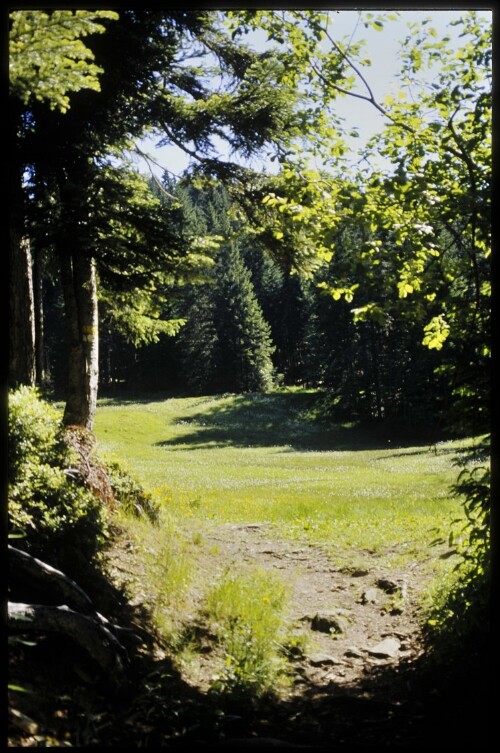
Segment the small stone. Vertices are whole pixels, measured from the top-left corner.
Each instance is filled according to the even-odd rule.
[[[377,603],[378,597],[378,592],[376,588],[369,588],[363,592],[359,600],[361,604],[373,604]]]
[[[347,620],[345,616],[333,611],[317,612],[311,620],[311,629],[319,632],[328,633],[344,633],[347,627]]]
[[[400,641],[396,638],[392,637],[388,637],[371,648],[367,648],[368,653],[376,657],[387,658],[385,657],[395,658],[399,655],[400,645],[401,647]]]
[[[400,590],[400,586],[393,580],[384,578],[379,578],[377,581],[377,585],[380,589],[389,594],[393,594]]]
[[[309,663],[313,666],[329,666],[339,664],[339,660],[338,660],[331,656],[326,654],[322,654],[318,653],[313,655],[309,657]]]
[[[344,653],[345,656],[357,658],[363,658],[364,656],[363,652],[359,649],[357,647],[351,646]]]

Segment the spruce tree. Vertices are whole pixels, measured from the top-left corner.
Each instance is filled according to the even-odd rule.
[[[187,308],[185,316],[187,320],[178,337],[176,345],[178,350],[185,382],[191,392],[198,394],[214,391],[213,377],[214,373],[214,345],[217,337],[214,319],[214,309],[212,295],[212,285],[206,284],[196,286],[187,291]]]
[[[214,301],[214,323],[217,335],[214,345],[213,361],[214,365],[213,384],[216,391],[243,392],[264,391],[270,388],[273,382],[273,366],[271,358],[274,347],[272,343],[270,327],[264,318],[253,288],[250,275],[235,244],[231,244],[222,251],[215,270]]]
[[[273,359],[277,371],[285,384],[302,384],[306,377],[306,365],[304,359],[305,338],[309,313],[307,298],[308,294],[305,282],[299,275],[292,274],[290,266],[279,265],[268,253],[257,245],[246,246],[242,252],[244,261],[251,274],[251,279],[265,318],[271,328],[272,339],[276,349]]]

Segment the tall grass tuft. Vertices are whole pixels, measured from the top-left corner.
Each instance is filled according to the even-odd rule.
[[[213,679],[212,691],[235,697],[240,696],[258,698],[270,690],[285,672],[286,662],[279,653],[283,629],[283,612],[287,597],[285,586],[274,574],[261,570],[234,573],[228,570],[221,579],[207,594],[205,611],[222,649],[223,663],[220,674]]]
[[[139,584],[147,584],[148,594],[141,594],[143,598],[147,597],[153,619],[163,639],[173,646],[177,643],[181,613],[187,598],[194,568],[188,540],[171,515],[162,510],[159,514],[158,523],[153,525],[147,517],[136,518],[135,513],[121,510],[119,519],[135,542],[137,562],[142,570],[139,577]]]

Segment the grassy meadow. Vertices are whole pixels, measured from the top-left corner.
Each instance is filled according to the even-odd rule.
[[[318,395],[308,391],[282,390],[267,394],[158,399],[100,399],[95,428],[102,455],[115,458],[153,493],[181,526],[200,531],[210,523],[237,522],[267,522],[276,528],[276,535],[306,539],[321,544],[336,563],[347,564],[367,553],[403,564],[428,553],[433,542],[449,538],[451,520],[461,514],[460,503],[450,495],[449,485],[456,479],[457,471],[453,464],[467,440],[449,441],[434,445],[398,440],[385,433],[349,425],[331,425],[314,418]]]

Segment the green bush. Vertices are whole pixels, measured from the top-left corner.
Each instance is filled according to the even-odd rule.
[[[35,388],[22,387],[9,394],[9,446],[8,450],[9,468],[8,510],[9,516],[9,535],[20,539],[16,543],[34,555],[48,559],[51,563],[62,566],[62,552],[77,551],[87,560],[92,560],[104,545],[107,533],[105,508],[102,503],[85,485],[84,479],[75,470],[76,453],[65,443],[59,412],[42,399]]]
[[[465,525],[462,519],[454,521],[461,526],[460,537],[463,542],[457,553],[460,558],[453,571],[434,595],[432,605],[429,609],[425,633],[429,647],[439,654],[446,654],[473,642],[479,645],[486,641],[490,626],[491,564],[490,535],[491,511],[490,468],[486,461],[489,453],[489,437],[485,437],[458,461],[462,469],[452,490],[457,497],[461,498],[466,517]]]
[[[114,494],[121,508],[126,512],[131,514],[135,517],[146,517],[153,523],[158,523],[159,519],[159,504],[147,490],[125,469],[115,460],[106,460],[106,471]]]
[[[8,410],[8,428],[9,432],[8,457],[9,483],[15,482],[23,472],[23,468],[31,462],[56,466],[60,466],[67,462],[69,450],[64,443],[61,432],[59,413],[55,407],[42,400],[38,392],[35,388],[23,386],[9,393]]]

